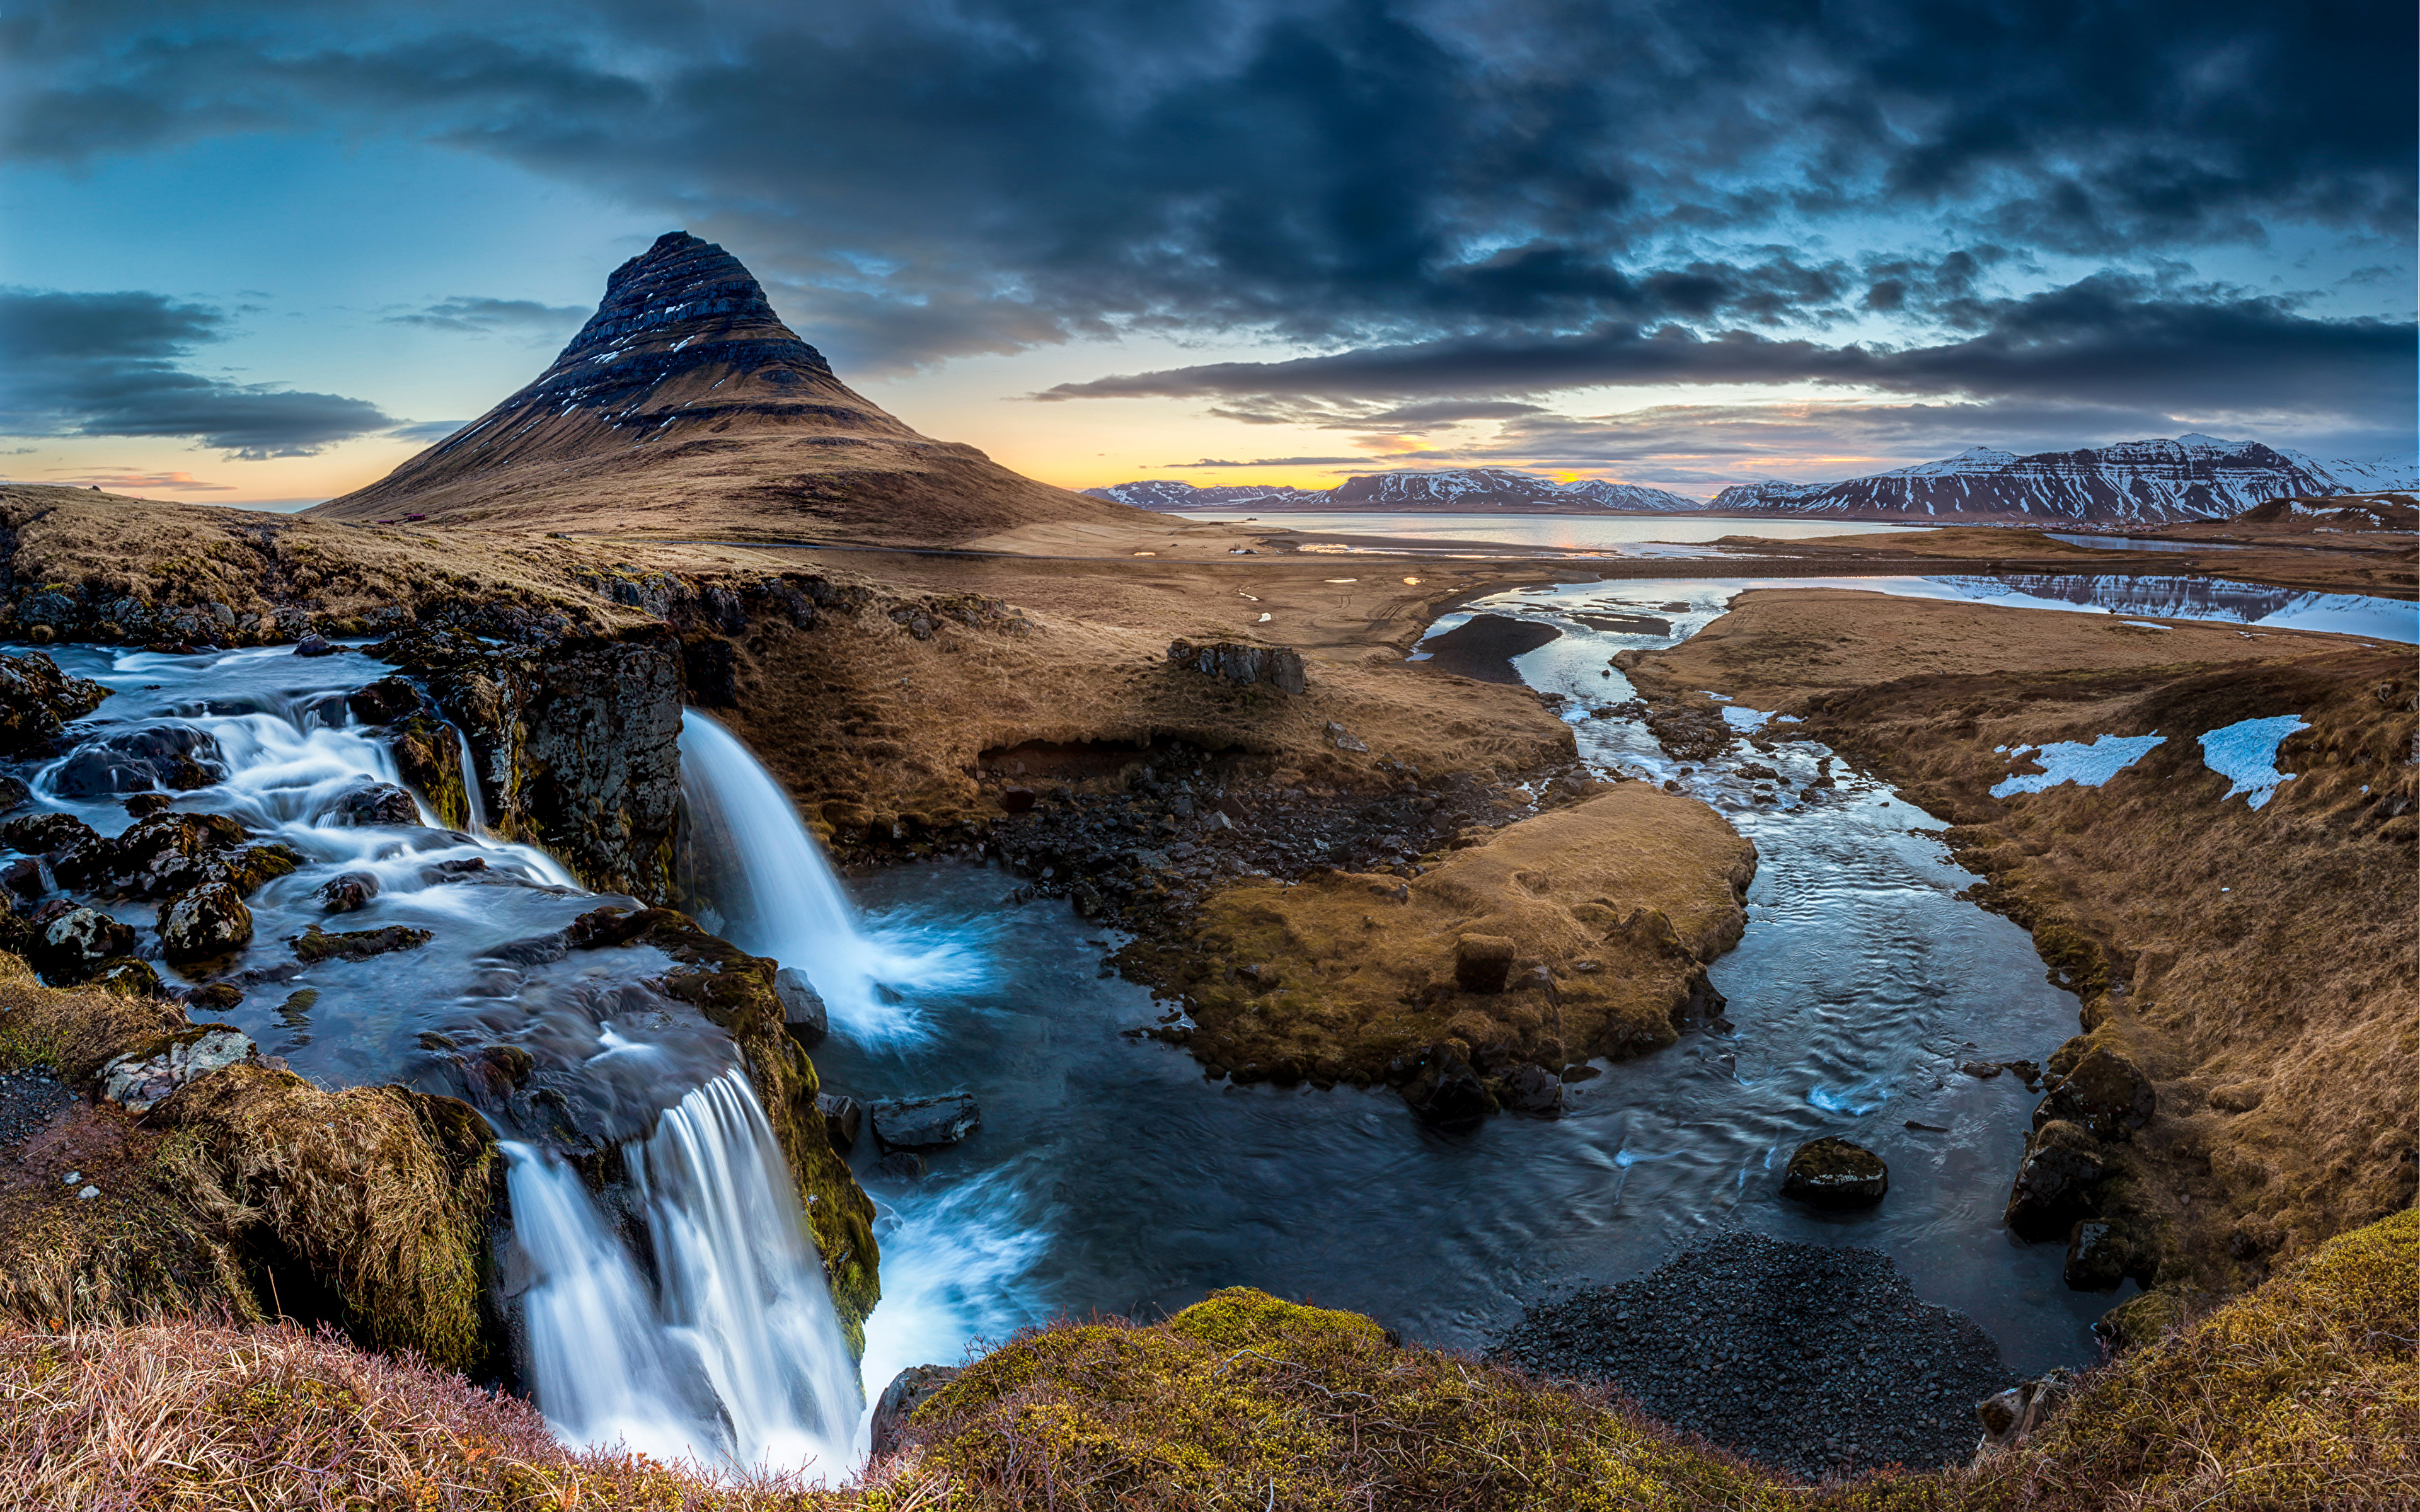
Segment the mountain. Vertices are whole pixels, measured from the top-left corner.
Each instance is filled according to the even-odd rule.
[[[1330,491],[1234,485],[1202,488],[1179,480],[1147,480],[1086,490],[1094,496],[1166,511],[1249,508],[1271,512],[1447,512],[1524,514],[1659,513],[1705,510],[1705,503],[1660,489],[1592,480],[1564,485],[1532,472],[1491,468],[1380,472],[1353,477]]]
[[[1762,481],[1727,487],[1713,501],[1712,511],[1726,514],[1783,514],[1862,519],[1982,519],[2008,522],[2153,524],[2227,517],[2273,498],[2364,492],[2398,485],[2374,479],[2412,476],[2411,459],[2327,464],[2252,441],[2230,441],[2198,434],[2026,455],[1978,446],[1947,459],[1827,485]]]
[[[597,312],[539,378],[377,483],[306,512],[328,518],[647,531],[832,535],[894,544],[936,544],[1037,522],[1131,520],[1128,509],[1023,478],[969,446],[928,440],[845,385],[819,352],[783,324],[749,270],[720,246],[674,231],[613,272]]]

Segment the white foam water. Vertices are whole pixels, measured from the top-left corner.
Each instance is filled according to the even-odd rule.
[[[825,1000],[835,1029],[864,1044],[921,1039],[926,1027],[898,990],[934,990],[969,985],[982,971],[982,954],[961,926],[954,936],[897,915],[881,928],[866,929],[830,866],[782,788],[741,741],[709,717],[693,710],[684,712],[680,740],[683,797],[690,827],[690,855],[712,862],[702,888],[721,933],[742,949],[803,971]]]
[[[530,1279],[520,1296],[530,1387],[540,1411],[566,1440],[739,1469],[823,1470],[835,1478],[849,1466],[864,1397],[784,1161],[746,1080],[736,1071],[692,1092],[662,1115],[654,1135],[624,1147],[629,1186],[643,1207],[656,1269],[650,1282],[571,1168],[522,1144],[507,1146],[515,1257]]]

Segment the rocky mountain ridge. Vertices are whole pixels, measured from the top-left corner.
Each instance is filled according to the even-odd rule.
[[[1481,468],[1381,472],[1357,475],[1326,491],[1265,486],[1196,486],[1182,480],[1143,480],[1085,490],[1094,497],[1162,511],[1251,508],[1270,511],[1423,512],[1536,514],[1665,513],[1703,511],[1704,502],[1661,489],[1592,479],[1561,484],[1541,474],[1507,468]]]
[[[2156,439],[2025,455],[1978,446],[1947,459],[1833,483],[1756,482],[1722,489],[1709,508],[1718,514],[1764,514],[1863,519],[1962,518],[2153,525],[2229,517],[2274,498],[2350,494],[2412,485],[2414,462],[2410,458],[2330,463],[2264,444],[2191,434],[2172,440]]]

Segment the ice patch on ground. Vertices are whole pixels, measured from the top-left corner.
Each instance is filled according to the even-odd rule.
[[[1725,706],[1720,711],[1727,724],[1733,729],[1750,733],[1761,731],[1775,717],[1768,713],[1746,708]]]
[[[2040,748],[2033,756],[2045,769],[2039,774],[2010,775],[1990,790],[1993,797],[2004,797],[2022,793],[2036,793],[2069,782],[2097,788],[2139,760],[2166,738],[2155,733],[2139,737],[2098,736],[2090,743],[2056,742]]]
[[[2279,716],[2243,720],[2205,733],[2199,737],[2205,765],[2233,784],[2221,801],[2242,794],[2248,795],[2248,806],[2256,810],[2264,806],[2281,783],[2295,775],[2279,772],[2274,764],[2278,748],[2287,736],[2310,727],[2298,716]]]

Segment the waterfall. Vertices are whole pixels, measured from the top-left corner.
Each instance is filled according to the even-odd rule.
[[[557,1432],[569,1441],[745,1467],[845,1469],[863,1399],[830,1302],[826,1279],[772,1133],[744,1078],[735,1071],[695,1090],[663,1114],[651,1138],[624,1147],[628,1177],[643,1211],[657,1271],[650,1285],[574,1171],[525,1145],[507,1145],[515,1259],[530,1279],[520,1297],[532,1395]]]
[[[711,927],[742,949],[803,971],[825,1000],[835,1027],[861,1043],[916,1038],[923,1030],[892,987],[933,988],[964,984],[980,971],[980,957],[969,945],[903,919],[876,932],[865,929],[832,869],[779,784],[740,741],[711,717],[691,709],[684,713],[680,744],[683,796],[690,825],[690,856],[705,875],[700,890],[713,913]]]
[[[476,760],[466,732],[458,726],[455,726],[465,801],[467,827],[473,835],[483,836],[489,831]]]

